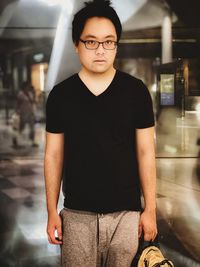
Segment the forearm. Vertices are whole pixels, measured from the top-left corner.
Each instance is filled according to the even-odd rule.
[[[150,240],[154,240],[157,234],[156,215],[156,177],[155,158],[153,154],[154,153],[143,153],[145,154],[139,156],[139,166],[140,178],[141,188],[143,193],[144,199],[144,210],[141,215],[140,219],[139,230],[139,235],[140,237],[143,233],[144,239],[144,240],[148,241]]]
[[[143,193],[144,201],[144,209],[147,211],[153,211],[153,213],[156,209],[156,174],[155,157],[154,148],[151,152],[141,153],[141,155],[139,155],[139,169],[141,188]]]
[[[48,213],[51,213],[57,211],[57,205],[59,197],[61,184],[62,175],[63,163],[63,154],[55,156],[47,154],[45,155],[44,166],[45,181],[46,195],[47,207]]]
[[[137,154],[138,164],[140,179],[141,188],[143,193],[144,201],[144,206],[145,210],[151,211],[155,211],[156,207],[156,173],[155,152],[155,146],[154,137],[155,133],[154,131],[154,127],[150,127],[152,128],[148,128],[136,131],[137,145]]]
[[[157,234],[156,215],[156,173],[155,154],[154,131],[154,127],[150,127],[148,128],[140,129],[136,129],[136,140],[137,156],[141,188],[143,193],[144,199],[144,211],[141,213],[139,227],[139,236],[144,235],[144,240],[148,241],[150,240],[154,240]]]

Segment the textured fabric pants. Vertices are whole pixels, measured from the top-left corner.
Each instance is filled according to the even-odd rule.
[[[132,260],[137,252],[138,244],[138,226],[140,213],[133,211],[123,211],[105,214],[101,214],[90,212],[73,210],[65,208],[60,212],[63,223],[63,244],[61,247],[61,257],[62,267],[130,267]]]

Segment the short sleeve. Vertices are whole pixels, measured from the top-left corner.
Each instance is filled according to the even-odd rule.
[[[137,105],[136,124],[136,128],[140,129],[144,128],[153,127],[155,123],[154,120],[153,106],[151,96],[148,89],[141,80],[140,82],[139,80],[138,96],[137,101]]]
[[[64,131],[63,115],[62,106],[62,97],[60,93],[60,88],[55,86],[51,91],[48,96],[46,104],[46,131],[52,133],[63,133]]]

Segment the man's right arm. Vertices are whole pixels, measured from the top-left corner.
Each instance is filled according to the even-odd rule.
[[[57,209],[57,205],[59,197],[61,184],[62,174],[63,169],[64,147],[64,133],[52,133],[46,132],[46,143],[44,163],[45,186],[46,190],[47,209],[48,215],[47,231],[49,242],[53,244],[60,244],[63,242],[56,240],[55,235],[55,231],[57,231],[58,236],[61,241],[62,239],[62,228],[61,219],[58,213]]]

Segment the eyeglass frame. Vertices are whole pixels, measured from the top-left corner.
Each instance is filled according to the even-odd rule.
[[[85,40],[85,41],[81,39],[78,40],[81,41],[83,43],[84,43],[86,49],[91,50],[95,50],[99,48],[100,44],[102,44],[102,47],[106,50],[113,50],[117,47],[118,43],[117,41],[113,41],[111,40],[115,45],[116,46],[112,49],[108,49],[104,47],[104,43],[105,43],[109,40],[101,42],[94,40]],[[89,41],[93,41],[98,43],[98,46],[95,48],[91,49],[86,47],[86,43]]]

